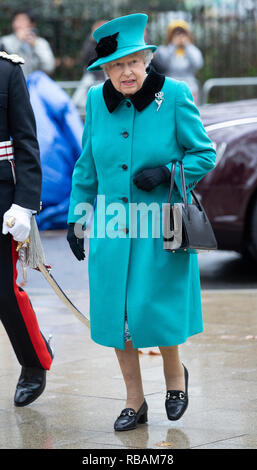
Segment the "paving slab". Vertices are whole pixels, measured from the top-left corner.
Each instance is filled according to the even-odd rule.
[[[4,329],[0,324],[0,381],[0,449],[237,449],[257,449],[257,396],[256,392],[257,370],[257,289],[218,290],[202,290],[204,332],[190,338],[180,346],[181,358],[189,371],[189,408],[179,421],[172,422],[167,419],[164,405],[165,397],[165,384],[161,357],[158,353],[158,348],[142,348],[139,353],[145,396],[149,406],[148,423],[138,426],[136,430],[119,433],[114,431],[113,424],[125,403],[126,392],[114,349],[98,345],[91,340],[89,329],[77,319],[47,286],[32,287],[28,283],[27,290],[38,317],[40,327],[45,336],[52,333],[55,356],[51,370],[47,374],[47,385],[44,393],[32,404],[24,408],[16,408],[13,404],[14,391],[20,371],[20,367],[12,350]],[[86,313],[89,305],[88,289],[70,289],[67,293]]]

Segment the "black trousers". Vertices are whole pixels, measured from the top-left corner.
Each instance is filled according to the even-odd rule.
[[[10,234],[2,235],[2,225],[4,212],[9,209],[13,200],[14,186],[10,173],[10,177],[6,178],[6,173],[2,165],[9,162],[0,162],[0,318],[6,331],[18,360],[21,365],[27,367],[36,367],[49,370],[52,362],[52,351],[40,330],[36,316],[29,298],[25,291],[17,284],[17,268],[18,254],[16,250],[17,243]]]

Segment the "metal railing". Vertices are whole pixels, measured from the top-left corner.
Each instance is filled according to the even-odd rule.
[[[200,97],[200,105],[204,105],[208,104],[208,101],[211,90],[215,87],[223,87],[246,86],[253,86],[251,85],[257,86],[257,77],[230,77],[226,78],[216,78],[208,79],[203,85],[199,93]],[[75,90],[81,85],[81,81],[57,81],[56,83],[65,90]]]
[[[228,78],[215,78],[207,80],[203,85],[200,94],[200,104],[203,105],[207,104],[210,92],[214,87],[220,87],[243,86],[247,86],[256,85],[257,87],[257,77],[232,77]]]
[[[60,87],[66,91],[69,90],[75,90],[79,87],[80,83],[80,81],[56,81],[56,84],[60,86]]]

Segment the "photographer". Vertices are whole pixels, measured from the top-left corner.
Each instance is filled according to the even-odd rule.
[[[37,70],[40,70],[48,74],[54,73],[55,67],[55,58],[51,48],[47,40],[38,36],[35,18],[32,12],[24,10],[20,10],[15,12],[12,18],[12,25],[13,33],[2,37],[0,40],[1,45],[6,52],[10,54],[14,53],[24,58],[25,63],[22,67],[25,76]]]

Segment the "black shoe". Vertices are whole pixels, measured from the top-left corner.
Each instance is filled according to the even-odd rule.
[[[183,364],[184,369],[185,381],[185,392],[177,390],[168,390],[166,394],[166,398],[165,405],[167,416],[169,420],[177,420],[181,418],[187,408],[189,399],[188,398],[188,371]]]
[[[22,407],[27,405],[31,403],[37,399],[43,392],[45,388],[46,384],[46,370],[41,368],[33,367],[28,367],[22,366],[22,370],[17,384],[14,398],[14,402],[15,406]],[[50,347],[50,343],[52,339],[52,335],[50,334],[47,342],[51,351],[52,360],[54,357],[54,352],[52,347]]]
[[[148,406],[145,399],[143,403],[137,412],[132,408],[127,408],[123,409],[120,415],[116,420],[114,424],[114,427],[115,431],[124,431],[131,430],[136,428],[138,423],[142,424],[147,422],[147,414]]]
[[[14,398],[14,405],[20,407],[25,406],[31,403],[35,400],[41,395],[45,388],[46,384],[46,371],[47,370],[33,367],[24,367],[23,365],[22,369],[21,374],[18,381]]]

